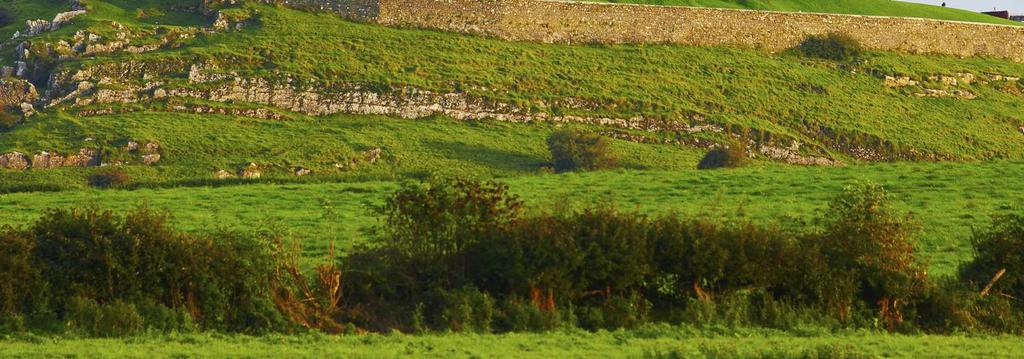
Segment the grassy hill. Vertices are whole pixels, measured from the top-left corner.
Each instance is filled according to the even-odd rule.
[[[894,167],[893,175],[875,174],[877,168],[859,163],[883,160],[1019,160],[1024,158],[1019,107],[1024,86],[1019,81],[981,80],[992,76],[1023,77],[1024,65],[1001,60],[872,52],[857,65],[810,59],[795,53],[773,54],[747,49],[664,46],[578,46],[513,43],[470,36],[351,23],[332,16],[257,4],[246,4],[225,10],[253,21],[242,30],[209,32],[182,39],[159,50],[138,54],[118,52],[62,62],[56,69],[89,70],[101,88],[114,90],[158,82],[169,88],[200,90],[209,84],[192,84],[187,78],[193,64],[212,65],[223,75],[272,80],[285,77],[323,89],[354,83],[386,94],[408,87],[440,93],[457,93],[549,115],[650,117],[668,124],[719,126],[723,131],[635,130],[583,124],[511,123],[490,120],[458,121],[440,115],[417,120],[346,115],[313,116],[256,103],[209,101],[184,97],[146,99],[124,104],[60,104],[0,134],[0,151],[75,153],[81,147],[104,147],[116,157],[129,140],[159,143],[163,159],[155,166],[122,166],[137,187],[228,186],[255,183],[299,183],[318,194],[320,184],[383,181],[387,183],[437,174],[495,178],[534,178],[548,158],[544,139],[565,126],[616,135],[611,147],[628,171],[656,171],[641,181],[668,181],[702,176],[694,168],[705,150],[692,143],[727,143],[738,140],[783,147],[799,142],[801,155],[832,157],[853,165],[850,169],[811,171],[787,167],[761,155],[756,165],[772,172],[751,183],[739,176],[704,184],[701,191],[675,194],[644,205],[645,211],[682,210],[699,214],[713,194],[736,206],[760,203],[761,182],[795,175],[793,184],[827,182],[814,194],[815,201],[756,211],[803,217],[852,180],[854,172],[900,189],[900,178],[922,171],[951,171],[959,166]],[[91,12],[70,26],[35,39],[36,44],[59,41],[83,30],[111,37],[128,28],[142,44],[169,33],[189,31],[213,21],[168,1],[129,2],[90,0]],[[967,252],[966,233],[1012,200],[1014,192],[991,192],[991,201],[941,211],[942,215],[963,216],[955,231],[935,229],[928,233],[928,252],[948,274]],[[0,192],[88,190],[88,176],[103,169],[67,169],[1,173]],[[215,109],[266,109],[274,118],[170,112],[171,108],[200,105]],[[216,171],[234,172],[251,162],[261,165],[264,177],[258,180],[217,180]],[[380,163],[343,169],[337,166],[373,147],[384,150]],[[626,185],[635,175],[608,171],[567,188],[596,186],[595,181]],[[358,243],[374,218],[362,215],[346,231],[350,243]],[[10,207],[21,221],[44,207],[68,202],[41,200],[33,207]],[[970,91],[976,98],[919,96],[927,89]],[[145,201],[147,196],[108,202],[106,191],[86,196],[109,207]],[[885,76],[919,79],[919,86],[887,87]],[[994,171],[1019,165],[981,165],[980,181],[1002,176]],[[974,202],[969,186],[944,198],[950,203]],[[670,193],[671,189],[652,186],[624,198]],[[122,65],[147,69],[146,75],[118,75]],[[933,191],[938,183],[905,189],[910,202],[917,190]],[[283,208],[274,199],[252,203],[258,208]],[[191,190],[176,192],[174,203],[186,203]],[[944,224],[948,217],[925,215],[926,223]],[[294,177],[296,167],[312,169],[314,176]],[[630,192],[614,184],[605,191],[611,195]],[[783,199],[798,195],[787,190],[771,190]],[[323,249],[320,228],[309,236]],[[549,193],[525,184],[523,193]],[[224,217],[256,219],[227,210]],[[967,76],[976,79],[951,84],[948,80]],[[753,215],[759,220],[773,220],[779,216]],[[874,152],[875,158],[857,157],[863,151]],[[60,191],[54,198],[79,198]]]
[[[833,0],[829,1],[817,0],[593,0],[597,2],[622,3],[724,8],[778,11],[828,13],[882,16],[911,17],[1011,25],[1021,25],[1015,22],[965,10],[891,0]]]
[[[1023,64],[980,58],[969,59],[876,52],[854,67],[788,53],[770,54],[754,50],[671,46],[576,46],[511,43],[475,37],[417,30],[403,30],[347,22],[330,15],[314,14],[263,5],[248,5],[240,11],[258,14],[258,23],[241,31],[206,34],[181,41],[175,48],[141,54],[113,54],[62,64],[68,69],[90,69],[98,83],[113,74],[101,88],[117,89],[160,81],[168,88],[203,89],[183,78],[193,63],[212,64],[228,75],[272,80],[287,77],[319,89],[356,84],[388,95],[409,87],[439,93],[456,93],[481,100],[507,104],[534,114],[623,117],[645,116],[670,126],[716,126],[723,132],[605,130],[643,138],[648,142],[699,141],[722,143],[741,139],[781,148],[800,142],[799,154],[857,161],[865,150],[874,154],[868,160],[978,160],[994,158],[1018,159],[1024,157],[1019,128],[1024,122],[1016,106],[1023,97],[1019,81],[977,81],[952,85],[939,78],[1006,76],[1022,77]],[[227,164],[239,165],[247,161],[298,164],[328,170],[333,160],[303,151],[273,155],[246,147],[255,143],[249,128],[229,125],[219,130],[225,147],[208,156],[208,144],[182,141],[189,136],[203,137],[188,125],[133,128],[116,124],[126,120],[145,121],[155,115],[113,115],[77,116],[80,111],[124,112],[151,111],[164,114],[169,107],[200,104],[220,108],[267,106],[249,103],[210,103],[188,98],[169,98],[129,104],[64,105],[31,119],[0,138],[0,152],[74,151],[85,145],[119,146],[132,135],[167,144],[169,164],[187,158],[202,175]],[[131,5],[93,0],[97,9],[80,22],[47,36],[54,41],[84,28],[102,34],[116,34],[109,20],[151,31],[191,28],[188,21],[154,24],[154,20],[132,18]],[[295,131],[317,131],[326,120],[276,109]],[[103,73],[124,64],[159,69],[142,76],[118,77],[115,72]],[[922,97],[929,90],[970,92],[976,98]],[[921,81],[917,86],[887,87],[884,76],[907,77]],[[548,129],[535,136],[522,146],[537,148]],[[274,149],[283,136],[261,142]],[[252,126],[286,126],[252,120]],[[373,140],[360,140],[361,147],[374,146]],[[650,167],[663,168],[664,161],[654,161]]]
[[[106,167],[0,170],[0,226],[19,226],[37,219],[46,208],[74,206],[108,208],[122,213],[143,205],[170,212],[175,228],[196,232],[218,229],[246,233],[265,226],[279,228],[301,243],[304,270],[327,255],[334,241],[342,252],[373,242],[381,222],[376,210],[401,184],[435,176],[501,180],[526,201],[528,213],[573,209],[604,203],[648,216],[673,212],[717,222],[814,229],[828,203],[843,187],[865,181],[879,183],[896,195],[898,208],[923,225],[915,247],[935,279],[951,277],[973,254],[969,236],[997,215],[1020,212],[1024,197],[1024,113],[1024,64],[1001,60],[871,51],[853,61],[812,59],[795,51],[771,53],[755,49],[653,45],[553,45],[506,42],[482,37],[354,23],[337,17],[248,2],[217,8],[240,27],[214,28],[215,13],[199,14],[199,1],[159,0],[83,0],[91,11],[62,29],[32,38],[31,52],[45,75],[32,78],[40,93],[49,90],[69,100],[36,106],[40,112],[0,133],[0,152],[68,154],[85,147],[102,149]],[[9,336],[0,340],[0,356],[65,355],[228,355],[284,341],[279,355],[430,356],[616,355],[633,356],[786,357],[852,342],[853,351],[871,356],[983,355],[1014,352],[1018,337],[906,337],[820,328],[799,328],[791,332],[742,328],[716,321],[696,328],[670,326],[592,333],[569,330],[543,334],[400,336],[287,336],[245,337],[155,334],[125,342]],[[449,103],[479,105],[535,119],[568,118],[613,119],[608,121],[498,121],[500,113],[469,120],[431,113],[414,116],[361,115],[335,111],[315,113],[240,96],[202,97],[211,94],[262,92],[261,83],[310,103],[342,92],[351,98],[412,98],[424,94],[443,94]],[[908,16],[999,23],[997,19],[962,11],[888,1],[665,1],[656,4]],[[552,173],[546,139],[566,127],[605,135],[620,163],[617,169],[582,173]],[[695,168],[710,146],[750,144],[754,160],[746,168],[702,171]],[[65,1],[0,0],[18,19],[47,18],[67,9]],[[128,142],[159,144],[160,161],[150,166],[129,161]],[[89,38],[94,33],[98,49],[124,39],[121,50],[69,55],[61,44]],[[125,174],[130,182],[123,189],[100,189],[89,178],[113,170]],[[838,166],[800,166],[767,154],[780,149],[796,157],[835,160]],[[252,162],[260,167],[262,178],[217,178],[216,171],[236,172]],[[649,127],[619,126],[615,121],[642,118]],[[354,161],[375,148],[382,151],[378,161]],[[12,47],[0,49],[0,63],[14,63]],[[22,26],[16,23],[0,29],[5,38]],[[310,169],[313,174],[296,177],[296,168]],[[497,341],[485,349],[468,343]],[[781,351],[749,350],[783,345]]]

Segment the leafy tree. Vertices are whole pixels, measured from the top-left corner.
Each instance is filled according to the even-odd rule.
[[[606,169],[616,166],[618,160],[611,150],[609,141],[604,137],[597,134],[589,133],[576,130],[563,130],[554,133],[546,140],[553,160],[554,167],[557,171],[594,170]]]

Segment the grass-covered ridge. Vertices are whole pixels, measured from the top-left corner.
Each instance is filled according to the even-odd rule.
[[[975,22],[1009,25],[1021,25],[1018,23],[971,11],[892,0],[739,0],[587,0],[598,2],[683,6],[725,8],[778,11],[828,13],[862,15],[928,18],[932,19]]]
[[[317,14],[248,3],[245,8],[256,15],[257,23],[240,31],[208,34],[184,41],[182,47],[140,54],[120,54],[64,64],[70,68],[88,68],[125,63],[148,63],[168,67],[167,73],[154,75],[170,86],[197,87],[181,80],[191,63],[212,63],[227,73],[278,80],[286,76],[319,89],[355,84],[386,92],[411,87],[442,93],[457,93],[498,102],[541,113],[621,117],[643,116],[675,123],[720,125],[735,135],[757,141],[777,141],[780,147],[798,141],[806,154],[847,159],[861,147],[880,152],[881,159],[945,159],[1022,158],[1019,128],[1024,122],[1015,106],[1022,99],[1020,83],[1009,81],[980,81],[954,86],[938,81],[938,76],[956,77],[963,73],[986,78],[993,74],[1021,78],[1024,65],[1000,60],[871,52],[863,62],[855,65],[808,59],[792,53],[768,54],[757,50],[656,45],[577,46],[516,43],[440,32],[392,28],[348,22],[327,14]],[[82,23],[102,33],[110,33],[108,19],[130,24],[131,5],[93,0],[94,11]],[[0,140],[0,151],[19,149],[25,151],[55,150],[27,129],[15,129],[18,146]],[[927,89],[968,91],[978,98],[920,97]],[[906,76],[922,82],[921,86],[886,87],[883,76]],[[43,116],[26,126],[61,127],[62,118]],[[706,136],[682,133],[643,134],[655,138]],[[116,89],[123,84],[103,85]]]

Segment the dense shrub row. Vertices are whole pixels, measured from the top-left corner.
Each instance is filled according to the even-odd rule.
[[[121,217],[108,212],[89,209],[50,210],[28,228],[20,230],[7,228],[0,231],[0,320],[15,329],[29,325],[63,325],[75,331],[93,335],[120,335],[148,329],[183,330],[194,328],[229,331],[258,332],[282,328],[288,323],[272,303],[273,273],[277,265],[271,244],[225,231],[202,236],[171,231],[165,215],[146,209]]]
[[[628,327],[655,319],[678,322],[756,325],[785,328],[806,324],[886,328],[890,330],[975,330],[1020,331],[1024,321],[1010,312],[1006,298],[980,298],[974,288],[959,283],[937,284],[928,281],[925,265],[915,258],[912,239],[917,225],[892,209],[890,196],[877,185],[849,187],[833,202],[819,229],[798,231],[747,224],[724,224],[669,215],[652,218],[601,207],[566,213],[522,216],[522,203],[499,184],[454,180],[409,186],[397,193],[385,208],[388,224],[382,243],[357,249],[342,261],[347,320],[372,329],[401,328],[407,330],[542,330],[562,325],[579,326],[590,329]],[[985,274],[990,267],[970,271]]]
[[[813,326],[824,328],[853,327],[935,332],[970,331],[1023,333],[1022,298],[1024,293],[1024,216],[1001,217],[992,228],[975,233],[976,260],[964,266],[960,280],[929,281],[924,264],[914,257],[915,222],[891,208],[892,199],[877,185],[858,185],[845,190],[813,228],[768,227],[685,218],[674,214],[650,217],[603,207],[556,213],[532,212],[502,184],[461,180],[442,180],[404,186],[381,208],[386,221],[376,241],[306,272],[300,269],[297,249],[288,247],[274,230],[244,235],[233,233],[186,234],[171,230],[164,215],[144,208],[124,216],[91,209],[51,210],[27,227],[0,229],[0,331],[35,330],[68,330],[86,335],[117,336],[148,330],[208,330],[254,332],[308,328],[334,333],[361,329],[419,331],[446,330],[479,332],[545,330],[567,326],[591,329],[631,327],[650,321],[704,325],[759,326],[786,329]]]

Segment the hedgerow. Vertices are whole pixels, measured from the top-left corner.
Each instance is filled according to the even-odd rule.
[[[976,260],[965,266],[960,280],[933,281],[926,276],[927,265],[915,257],[916,222],[894,208],[893,198],[878,185],[854,185],[838,195],[815,227],[759,226],[748,223],[727,223],[669,214],[651,217],[602,205],[564,212],[532,211],[502,183],[452,179],[404,185],[380,210],[384,218],[377,242],[352,249],[309,270],[300,268],[297,253],[278,231],[183,233],[172,230],[165,214],[144,208],[122,215],[95,209],[52,209],[27,227],[0,229],[0,331],[63,330],[90,336],[127,336],[148,330],[257,332],[305,329],[337,333],[357,330],[424,332],[447,330],[473,332],[540,331],[572,326],[591,330],[635,327],[650,322],[780,328],[872,328],[893,331],[1024,333],[1020,301],[1021,217],[1000,217],[992,228],[975,234]],[[1003,268],[1008,275],[992,279]]]

